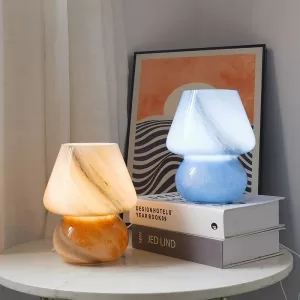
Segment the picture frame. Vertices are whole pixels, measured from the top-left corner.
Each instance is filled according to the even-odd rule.
[[[166,147],[166,138],[181,95],[183,90],[188,89],[214,88],[221,89],[231,89],[238,90],[256,138],[256,145],[253,151],[239,157],[246,170],[248,178],[246,193],[259,194],[259,189],[261,121],[264,73],[264,67],[266,48],[264,44],[238,46],[169,50],[135,52],[132,81],[130,118],[128,140],[127,166],[138,195],[161,194],[176,191],[175,182],[175,172],[183,159],[177,155],[170,153]]]

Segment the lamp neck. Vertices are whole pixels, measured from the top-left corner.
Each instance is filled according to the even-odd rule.
[[[184,158],[185,160],[192,161],[228,161],[237,159],[238,155],[185,155]]]

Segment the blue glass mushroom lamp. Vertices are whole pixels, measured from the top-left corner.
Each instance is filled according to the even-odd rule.
[[[247,184],[247,175],[245,170],[238,158],[239,155],[244,154],[252,150],[255,146],[255,137],[238,92],[234,90],[224,90],[210,89],[208,90],[190,90],[184,91],[180,101],[167,138],[167,147],[171,152],[183,156],[184,159],[176,173],[175,181],[177,190],[186,200],[199,203],[236,203],[245,191]]]

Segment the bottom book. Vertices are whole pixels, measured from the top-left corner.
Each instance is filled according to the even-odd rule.
[[[260,231],[228,238],[224,240],[212,239],[205,237],[190,235],[182,233],[144,226],[132,224],[132,246],[133,248],[147,251],[172,257],[198,263],[220,268],[227,268],[257,260],[279,255],[279,230],[284,229],[283,225],[265,230]]]

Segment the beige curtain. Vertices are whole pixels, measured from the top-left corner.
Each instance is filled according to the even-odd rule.
[[[15,244],[51,235],[58,218],[46,213],[42,204],[43,193],[61,143],[68,142],[118,142],[123,151],[125,143],[127,119],[127,54],[122,22],[122,1],[116,0],[0,0],[0,158],[0,248],[3,249]]]

